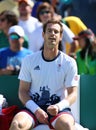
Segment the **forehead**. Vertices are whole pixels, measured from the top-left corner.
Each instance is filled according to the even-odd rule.
[[[47,28],[45,29],[55,29],[59,31],[61,28],[59,24],[56,23],[52,24],[54,23],[49,23],[48,25],[47,23]]]
[[[29,5],[25,2],[23,1],[19,3],[19,6],[22,6],[25,5],[23,6],[27,5],[25,6]]]

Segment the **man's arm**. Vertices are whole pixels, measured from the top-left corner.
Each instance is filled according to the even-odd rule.
[[[29,96],[30,84],[31,83],[20,80],[19,89],[19,98],[21,102],[25,105],[28,100],[31,100],[30,96]]]
[[[11,67],[5,67],[7,68],[0,69],[0,75],[12,75],[14,71],[14,68],[10,66]]]
[[[29,93],[30,87],[31,84],[28,82],[27,82],[20,80],[19,91],[19,98],[21,101],[26,107],[27,108],[32,112],[33,112],[39,121],[40,122],[46,124],[48,124],[48,119],[47,121],[48,116],[46,112],[45,112],[33,101],[32,100],[30,97]],[[36,111],[35,109],[36,107]]]
[[[63,99],[58,103],[54,105],[49,106],[47,109],[48,112],[52,115],[57,115],[59,111],[65,108],[70,107],[70,105],[71,105],[76,101],[77,97],[77,87],[74,86],[74,87],[67,88],[67,94],[66,98]]]
[[[67,99],[70,105],[71,105],[76,101],[77,97],[77,86],[73,86],[75,87],[71,87],[67,88],[67,90],[68,96],[67,94],[66,101]]]

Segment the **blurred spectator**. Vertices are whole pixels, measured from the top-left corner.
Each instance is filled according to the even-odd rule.
[[[30,34],[37,28],[37,27],[41,25],[41,23],[35,18],[31,16],[32,6],[33,8],[34,3],[30,0],[19,0],[18,4],[19,8],[19,15],[20,13],[19,21],[18,25],[19,25],[23,28],[25,33],[28,38],[29,45],[29,49],[30,49],[30,45],[32,42],[32,40],[34,36]]]
[[[51,0],[34,0],[34,7],[33,5],[32,13],[31,13],[33,17],[37,17],[37,10],[38,6],[44,2],[52,3],[51,2]]]
[[[66,24],[75,35],[77,35],[82,31],[87,29],[87,27],[79,17],[73,16],[66,16],[68,17],[64,17],[62,20],[62,22]],[[75,45],[75,53],[79,48],[79,46],[78,41]],[[67,44],[66,45],[66,50],[68,51],[69,50],[69,46],[71,45]]]
[[[71,12],[73,8],[73,0],[59,0],[59,11],[62,17],[70,16],[71,14]]]
[[[17,25],[13,25],[15,26],[10,27],[8,32],[9,36],[9,39],[10,47],[0,49],[0,75],[9,75],[18,74],[20,69],[22,60],[26,55],[31,54],[33,53],[27,49],[22,47],[23,46],[24,38],[24,30],[22,29],[23,28]]]
[[[0,13],[0,48],[4,47],[8,47],[9,45],[8,35],[8,31],[11,26],[19,24],[18,23],[18,18],[14,12],[7,10],[6,10]],[[24,42],[23,46],[27,48],[28,48],[28,41],[26,37],[24,37]]]
[[[2,0],[0,3],[0,13],[5,10],[9,10],[14,12],[18,17],[19,15],[18,9],[17,2],[18,1],[20,0]]]
[[[81,74],[96,74],[96,49],[95,36],[93,32],[91,31],[93,30],[88,29],[87,30],[81,31],[78,35],[78,36],[73,39],[80,41],[79,42],[79,44],[81,49],[79,51],[78,50],[76,54],[76,58],[78,69],[78,73]],[[94,48],[95,46],[95,50]]]
[[[55,13],[53,8],[49,3],[43,2],[44,3],[40,4],[37,10],[37,17],[40,22],[42,22],[42,24],[44,24],[49,20],[53,18],[57,19],[61,19],[59,18],[61,17],[56,14]],[[42,26],[44,25],[42,25],[36,29],[31,35],[33,36],[34,34],[33,40],[32,38],[31,50],[36,51],[40,49],[43,45],[44,40],[43,39],[42,34],[43,28]],[[65,52],[65,43],[68,42],[71,44],[73,44],[74,40],[73,39],[74,35],[70,29],[64,24],[63,25],[63,30],[64,28],[63,33],[63,37],[62,44],[59,45],[62,45],[61,50]]]

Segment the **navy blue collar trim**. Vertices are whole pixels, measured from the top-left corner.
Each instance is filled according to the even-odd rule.
[[[60,51],[59,51],[57,56],[53,59],[52,60],[48,60],[44,58],[43,51],[42,52],[42,56],[43,60],[44,60],[48,62],[54,61],[61,53]]]

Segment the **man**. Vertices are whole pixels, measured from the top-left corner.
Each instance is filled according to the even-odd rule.
[[[29,130],[37,125],[41,123],[47,124],[48,125],[56,130],[75,130],[74,127],[74,119],[71,113],[69,106],[75,102],[77,95],[77,85],[78,83],[77,68],[75,60],[62,52],[58,50],[58,48],[59,44],[62,39],[62,24],[58,21],[54,20],[50,20],[44,24],[43,29],[44,46],[44,50],[42,51],[37,52],[32,55],[29,56],[24,59],[22,65],[19,77],[20,81],[19,92],[19,98],[26,108],[17,114],[14,118],[11,125],[10,130]],[[65,90],[67,90],[68,94],[65,98]]]
[[[30,50],[30,45],[32,42],[32,38],[35,36],[31,35],[34,30],[42,24],[35,18],[31,16],[32,9],[34,4],[32,1],[33,0],[19,0],[18,4],[19,14],[19,21],[18,25],[20,25],[24,30],[25,34],[28,38],[29,48]]]
[[[4,48],[0,49],[0,75],[9,75],[18,74],[19,71],[21,66],[22,59],[27,55],[32,54],[32,52],[27,49],[23,47],[24,37],[25,33],[24,35],[24,30],[19,26],[17,25],[12,26],[10,27],[8,32],[9,36],[8,35],[9,41],[9,45],[10,43],[9,47]]]

